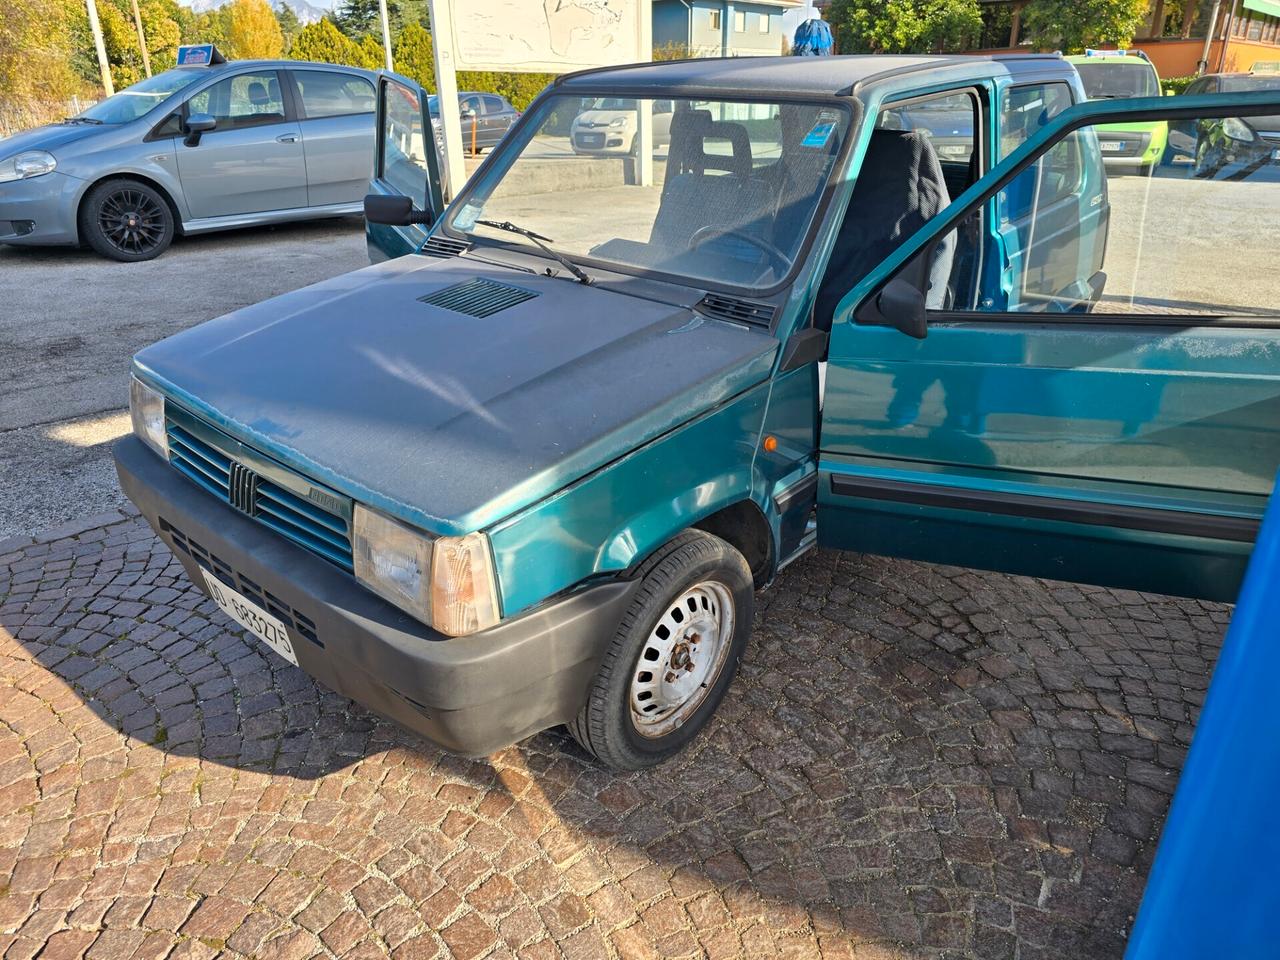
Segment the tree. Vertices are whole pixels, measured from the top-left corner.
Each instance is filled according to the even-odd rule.
[[[283,52],[283,39],[280,25],[266,0],[234,0],[224,8],[228,11],[229,21],[227,33],[228,55],[238,59],[267,59],[280,57]]]
[[[67,101],[85,86],[72,66],[72,28],[76,8],[67,0],[6,0],[0,7],[0,136],[65,115],[68,111]]]
[[[416,81],[430,93],[436,92],[432,38],[430,33],[420,24],[410,23],[401,30],[393,46],[393,55],[396,71]]]
[[[828,13],[840,53],[938,53],[963,51],[974,44],[982,30],[982,17],[977,0],[833,0]]]
[[[363,65],[364,55],[358,44],[342,34],[326,16],[301,28],[289,51],[289,58],[298,60],[359,66]]]
[[[1023,10],[1022,24],[1038,49],[1059,49],[1069,54],[1083,52],[1085,48],[1111,43],[1123,48],[1130,43],[1147,17],[1149,0],[1032,0]]]
[[[283,48],[289,50],[298,34],[302,29],[302,25],[296,13],[288,3],[282,0],[274,12],[281,30],[283,41]]]
[[[381,37],[379,0],[342,0],[334,14],[335,25],[347,36],[358,41],[367,36]],[[426,0],[387,0],[389,26],[393,37],[398,36],[409,23],[424,27],[428,24]]]

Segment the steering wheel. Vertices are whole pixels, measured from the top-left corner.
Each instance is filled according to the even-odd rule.
[[[791,260],[783,251],[769,241],[740,229],[732,228],[723,230],[714,225],[708,225],[697,230],[691,237],[688,244],[689,250],[694,250],[713,239],[735,237],[757,248],[775,261],[779,276],[785,274],[791,265]]]

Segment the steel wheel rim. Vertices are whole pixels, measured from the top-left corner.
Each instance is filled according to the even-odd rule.
[[[728,659],[734,635],[735,615],[733,595],[727,586],[717,581],[703,581],[685,589],[668,604],[647,637],[634,668],[629,691],[629,707],[633,726],[641,736],[651,739],[662,737],[680,728],[705,701]]]
[[[158,202],[146,193],[133,189],[122,189],[111,194],[103,201],[98,212],[98,224],[103,237],[115,248],[129,254],[141,254],[149,252],[158,246],[164,234],[163,212]]]

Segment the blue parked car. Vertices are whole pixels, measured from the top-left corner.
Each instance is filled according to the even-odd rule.
[[[142,261],[161,255],[176,235],[358,213],[368,184],[374,140],[374,73],[349,67],[298,62],[258,60],[179,67],[157,74],[63,121],[0,140],[0,243],[19,245],[87,245],[106,257],[121,261]]]

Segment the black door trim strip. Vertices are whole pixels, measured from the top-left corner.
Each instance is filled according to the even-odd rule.
[[[830,485],[832,494],[885,501],[1097,526],[1104,526],[1247,543],[1255,542],[1260,525],[1260,519],[1115,504],[1101,505],[1062,498],[1010,493],[1006,494],[921,483],[831,474]]]

